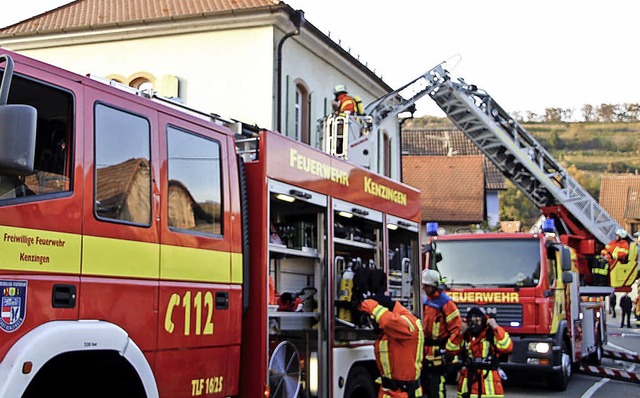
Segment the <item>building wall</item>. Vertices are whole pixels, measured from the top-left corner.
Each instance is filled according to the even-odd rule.
[[[232,119],[274,130],[280,129],[282,133],[297,138],[295,132],[295,88],[297,83],[302,84],[309,92],[309,112],[308,116],[310,145],[321,147],[317,126],[318,119],[332,112],[333,88],[336,83],[346,84],[351,95],[358,95],[366,105],[387,92],[382,87],[354,65],[352,61],[328,45],[326,41],[304,29],[299,34],[286,39],[282,48],[282,60],[280,121],[278,125],[277,52],[279,40],[294,27],[281,14],[248,21],[237,20],[218,22],[214,19],[208,22],[200,21],[192,25],[188,22],[144,27],[118,28],[111,31],[81,31],[76,33],[9,39],[2,44],[7,48],[80,74],[91,74],[127,83],[137,77],[144,77],[152,81],[161,81],[168,77],[178,82],[178,96],[185,104],[196,109],[217,114],[226,119]],[[390,160],[389,177],[400,180],[400,160],[399,129],[397,118],[391,116],[385,123],[384,127],[392,147],[388,150]],[[382,173],[384,161],[381,148],[382,134],[374,134],[371,141],[370,157],[378,162],[378,171]]]
[[[274,62],[272,26],[140,38],[108,41],[96,43],[79,44],[67,43],[61,46],[20,50],[21,53],[81,74],[93,74],[104,77],[116,74],[126,77],[146,72],[156,78],[169,75],[178,77],[181,85],[180,92],[182,100],[188,105],[203,111],[216,113],[224,117],[230,117],[252,124],[269,127],[273,125],[273,69]]]

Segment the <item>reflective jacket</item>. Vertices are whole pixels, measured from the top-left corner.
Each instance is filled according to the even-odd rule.
[[[342,93],[337,96],[337,100],[339,104],[339,108],[338,111],[339,113],[343,113],[347,111],[352,113],[353,115],[356,111],[356,103],[354,99],[345,93]]]
[[[626,263],[628,258],[629,252],[629,242],[624,239],[617,239],[608,243],[605,247],[601,252],[601,255],[606,258],[609,263],[609,265],[613,265],[617,262]]]
[[[458,381],[458,398],[474,397],[499,398],[504,396],[502,381],[498,372],[497,359],[498,355],[510,353],[513,348],[513,343],[508,333],[501,326],[489,331],[492,327],[488,326],[475,338],[468,332],[463,335],[457,335],[453,343],[455,347],[454,351],[462,358],[463,364]],[[493,357],[493,361],[488,360]]]
[[[376,306],[371,315],[382,330],[382,332],[374,344],[375,355],[378,368],[382,377],[378,398],[407,398],[422,397],[422,392],[418,380],[421,372],[423,348],[423,333],[421,321],[397,301],[392,311],[381,305]],[[399,389],[392,390],[384,387],[387,383],[383,379],[394,381],[401,385],[402,381],[413,383],[417,388],[411,396]]]
[[[423,308],[423,326],[425,337],[425,360],[431,361],[430,365],[439,366],[442,362],[442,357],[438,352],[441,348],[450,351],[454,348],[452,343],[452,339],[459,334],[461,323],[461,317],[457,306],[445,292],[436,291],[436,293],[427,299]]]

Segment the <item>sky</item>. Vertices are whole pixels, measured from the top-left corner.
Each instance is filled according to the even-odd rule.
[[[303,9],[306,20],[357,57],[394,89],[402,86],[441,62],[448,60],[448,68],[454,78],[460,77],[486,91],[507,111],[544,113],[544,108],[574,109],[574,118],[579,116],[582,105],[640,103],[640,54],[638,40],[640,1],[632,0],[452,0],[441,1],[425,0],[285,0],[293,9]],[[6,26],[67,3],[70,0],[29,0],[0,13],[0,26]],[[416,115],[444,115],[428,97],[418,102]]]

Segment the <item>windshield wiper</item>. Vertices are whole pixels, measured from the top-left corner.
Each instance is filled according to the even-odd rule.
[[[449,286],[453,288],[454,286],[456,287],[465,286],[474,288],[478,287],[474,284],[469,282],[452,282]]]

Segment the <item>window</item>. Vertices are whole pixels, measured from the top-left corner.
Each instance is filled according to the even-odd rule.
[[[34,172],[27,175],[18,175],[0,172],[0,205],[6,203],[13,203],[21,200],[32,199],[36,196],[66,192],[72,188],[72,135],[74,102],[73,97],[69,92],[32,80],[14,74],[9,93],[8,104],[18,104],[29,105],[36,108],[38,116],[36,124],[36,131],[34,157]],[[2,136],[7,139],[9,133]]]
[[[296,139],[307,144],[310,144],[310,134],[309,111],[309,90],[300,82],[296,82],[295,101],[295,125]]]
[[[383,173],[386,177],[391,175],[391,161],[390,157],[391,151],[390,144],[391,146],[390,139],[388,134],[385,130],[383,133],[383,141],[382,145],[381,150],[382,151],[381,156],[383,160]]]
[[[98,218],[120,221],[144,225],[150,225],[151,219],[151,179],[150,156],[150,124],[145,118],[103,105],[98,103],[95,108],[95,213]]]
[[[168,224],[170,229],[188,231],[199,233],[220,235],[222,231],[222,216],[221,146],[217,141],[212,140],[186,132],[170,126],[167,130],[168,154]]]

